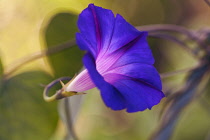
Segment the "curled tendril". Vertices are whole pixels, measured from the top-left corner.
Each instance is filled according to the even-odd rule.
[[[64,80],[68,80],[68,81],[72,79],[73,78],[67,77],[63,77],[59,78],[53,81],[46,86],[45,86],[44,90],[43,95],[44,100],[48,102],[55,100],[61,99],[65,97],[66,97],[66,96],[62,94],[62,89],[61,89],[55,92],[57,93],[53,94],[55,95],[49,96],[49,90],[58,83],[60,83],[60,81]]]

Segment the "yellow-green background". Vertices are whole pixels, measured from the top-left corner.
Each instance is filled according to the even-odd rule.
[[[166,0],[71,0],[0,0],[0,58],[4,73],[8,72],[21,62],[22,58],[29,57],[34,53],[54,46],[74,38],[74,35],[77,30],[76,22],[78,14],[90,3],[110,9],[124,16],[129,22],[135,26],[153,24],[172,24],[181,25],[194,30],[209,27],[210,23],[210,8],[204,1],[186,0],[170,1]],[[21,140],[26,139],[35,140],[60,140],[64,138],[65,133],[65,129],[58,117],[57,102],[47,103],[42,99],[42,84],[46,84],[56,78],[63,76],[72,76],[82,68],[82,63],[81,59],[83,54],[75,45],[75,47],[53,55],[36,60],[20,68],[10,75],[8,79],[0,82],[0,140]],[[93,89],[86,94],[79,109],[79,112],[74,122],[76,133],[80,139],[85,140],[147,140],[157,127],[160,117],[160,113],[163,103],[154,107],[151,111],[147,110],[143,112],[129,114],[124,111],[113,111],[105,107],[97,90]],[[173,140],[196,140],[205,139],[210,129],[210,124],[209,113],[203,108],[198,100],[187,107],[177,125]],[[156,59],[156,65],[160,73],[194,66],[197,62],[190,55],[176,45],[163,40],[151,40],[150,44]],[[169,89],[175,89],[183,85],[183,74],[171,78],[163,79],[163,86],[165,91]],[[2,74],[0,69],[0,76]],[[168,99],[164,99],[163,102]]]

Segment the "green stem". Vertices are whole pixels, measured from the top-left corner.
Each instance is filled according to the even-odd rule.
[[[183,69],[170,72],[162,73],[160,75],[162,79],[165,78],[167,78],[178,74],[183,73],[190,72],[198,66],[194,66],[194,67]]]
[[[60,99],[64,98],[66,96],[62,96],[62,91],[60,90],[56,91],[56,93],[51,96],[49,96],[49,90],[58,83],[60,83],[60,81],[64,80],[68,80],[68,81],[72,79],[73,78],[67,77],[62,77],[60,78],[59,78],[53,81],[46,86],[45,86],[43,94],[43,97],[45,101],[49,102]]]
[[[151,37],[164,39],[177,43],[179,45],[188,52],[192,55],[197,58],[198,56],[196,52],[192,49],[183,41],[179,39],[178,39],[175,37],[171,35],[163,33],[159,33],[151,32],[153,33],[149,33],[150,38]]]
[[[172,32],[170,31],[174,32],[177,32],[187,36],[188,37],[193,40],[197,39],[197,36],[191,31],[181,26],[169,24],[158,24],[154,25],[148,25],[135,27],[139,30],[141,30],[151,32],[167,31]]]
[[[69,133],[70,135],[71,133],[71,135],[74,140],[78,140],[78,138],[74,130],[71,116],[71,112],[70,107],[69,100],[70,99],[66,98],[64,100],[64,105],[65,111],[66,121],[67,129]]]
[[[4,76],[2,77],[6,78],[8,77],[21,67],[28,63],[29,63],[35,60],[46,56],[49,55],[62,51],[71,47],[75,45],[76,45],[76,43],[75,39],[70,41],[69,41],[65,43],[59,45],[46,50],[41,51],[22,58],[23,59],[19,59],[17,62],[11,63],[13,64],[11,69],[5,71]]]
[[[177,40],[171,39],[170,34],[166,33],[168,32],[173,33],[171,32],[180,33],[182,35],[188,36],[187,37],[191,40],[192,40],[196,42],[200,48],[201,49],[205,48],[204,47],[204,44],[202,42],[199,38],[199,34],[198,36],[197,32],[192,31],[187,29],[187,28],[181,26],[169,24],[157,24],[155,25],[151,25],[139,26],[135,27],[139,30],[144,31],[148,31],[149,33],[149,35],[151,35],[155,33],[159,33],[161,35],[160,33],[162,33],[166,32],[163,38],[165,38],[175,42],[176,43],[180,44],[180,40]],[[159,36],[160,39],[162,37],[160,36]],[[187,48],[190,49],[193,51],[191,48]],[[174,38],[173,35],[172,37]],[[158,35],[156,36],[158,37]],[[168,35],[169,37],[167,37]]]

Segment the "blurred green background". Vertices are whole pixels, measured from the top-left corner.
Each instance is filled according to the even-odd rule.
[[[35,53],[55,46],[72,39],[77,31],[77,15],[90,3],[106,8],[111,9],[116,13],[123,15],[125,19],[135,26],[157,24],[174,24],[183,26],[192,29],[201,29],[210,26],[210,8],[204,1],[186,0],[154,0],[52,0],[0,0],[0,103],[0,140],[61,140],[65,138],[66,132],[64,125],[59,118],[58,111],[61,107],[57,107],[58,102],[46,103],[42,97],[43,85],[47,84],[53,80],[62,76],[74,76],[82,67],[82,57],[84,52],[80,51],[77,46],[61,52],[35,60],[17,69],[14,68],[24,60],[22,59],[27,59]],[[97,89],[92,89],[82,99],[74,103],[76,112],[79,111],[74,120],[75,131],[80,140],[147,140],[158,126],[160,119],[160,111],[163,106],[166,99],[164,99],[160,105],[156,106],[151,110],[130,114],[123,111],[113,111],[107,108],[103,103]],[[196,140],[207,139],[207,135],[210,130],[210,114],[202,106],[199,100],[187,107],[178,123],[172,140]],[[156,59],[156,66],[160,73],[186,68],[196,65],[196,60],[181,48],[168,41],[157,39],[150,39],[150,45]],[[180,74],[163,80],[164,91],[171,90],[175,90],[184,83],[185,74]],[[77,104],[81,104],[80,108]]]

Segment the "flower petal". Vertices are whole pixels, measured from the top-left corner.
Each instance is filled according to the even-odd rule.
[[[151,51],[146,40],[147,34],[146,32],[142,32],[138,37],[120,49],[110,54],[100,58],[97,58],[96,62],[97,64],[97,70],[102,74],[105,72],[115,68],[118,67],[129,64],[134,63],[150,64],[151,66],[154,62],[154,59]]]
[[[118,67],[107,72],[106,74],[108,74],[110,73],[123,75],[129,77],[133,79],[136,79],[140,81],[145,82],[149,84],[155,88],[159,89],[157,90],[162,90],[162,86],[161,82],[160,77],[157,71],[154,67],[153,65],[144,64],[140,63],[129,63],[131,64],[124,65],[120,67]],[[117,79],[113,78],[112,80],[119,80]],[[103,76],[106,77],[106,75]]]
[[[164,96],[161,90],[162,88],[160,77],[157,71],[154,67],[154,59],[146,39],[148,33],[144,32],[140,32],[131,25],[121,16],[118,13],[115,18],[111,10],[101,8],[91,4],[79,15],[78,25],[81,32],[76,34],[77,43],[81,49],[87,51],[83,59],[83,61],[94,84],[100,89],[102,98],[106,105],[114,110],[119,110],[127,108],[127,112],[131,112],[142,111],[148,108],[151,109],[155,105],[159,103]]]
[[[164,95],[161,90],[158,89],[143,81],[137,80],[139,79],[134,79],[123,75],[110,73],[105,76],[105,80],[112,84],[122,95],[125,99],[126,100],[126,104],[127,112],[131,112],[142,111],[148,108],[149,109],[150,109],[155,105],[159,103],[160,101],[164,96]],[[113,80],[113,79],[117,79],[118,80]]]
[[[114,15],[111,10],[110,10],[95,6],[91,3],[79,16],[78,22],[78,26],[80,30],[80,33],[76,35],[77,40],[84,40],[82,41],[88,43],[85,45],[79,45],[82,50],[86,50],[91,52],[91,53],[95,58],[99,55],[103,56],[105,54],[103,53],[108,54],[115,51],[124,46],[130,42],[141,34],[141,32],[136,29],[125,20],[121,15],[117,14],[115,19]],[[80,43],[79,41],[77,42]]]
[[[83,92],[87,90],[91,89],[95,87],[95,85],[92,81],[87,70],[88,69],[84,69],[81,73],[80,71],[80,74],[76,76],[73,80],[67,87],[65,90],[68,91]]]
[[[139,31],[125,20],[121,15],[117,14],[115,20],[115,25],[113,33],[112,39],[109,46],[105,46],[103,47],[108,47],[108,52],[106,53],[111,53],[121,48],[129,43],[140,35],[141,35],[141,32]]]
[[[127,45],[127,48],[125,47],[119,50],[115,53],[124,53],[119,58],[114,64],[112,67],[112,68],[117,67],[128,64],[133,63],[137,63],[150,64],[150,65],[154,64],[154,59],[150,48],[148,44],[146,39],[147,37],[148,32],[142,32],[134,41]],[[111,54],[114,55],[116,54]]]
[[[118,90],[104,80],[104,78],[97,72],[94,60],[94,58],[88,53],[84,55],[83,61],[84,63],[89,72],[92,79],[96,86],[100,89],[102,98],[104,102],[106,105],[114,110],[120,110],[126,108],[126,103],[124,97],[120,94]]]
[[[120,92],[124,97],[127,103],[127,112],[131,112],[142,111],[148,108],[149,109],[150,109],[155,105],[157,105],[164,96],[164,95],[162,92],[162,91],[152,87],[148,84],[141,81],[139,81],[128,79],[121,79],[114,83],[114,85]]]
[[[88,47],[83,47],[80,49],[88,50],[89,52],[90,50],[94,57],[95,57],[103,46],[109,46],[112,35],[113,30],[114,26],[114,22],[115,20],[114,15],[111,10],[100,8],[102,7],[97,7],[92,4],[90,4],[79,16],[78,22],[78,26],[82,35],[83,39],[84,40],[89,41],[89,43]],[[78,36],[82,37],[80,35],[76,35]]]

